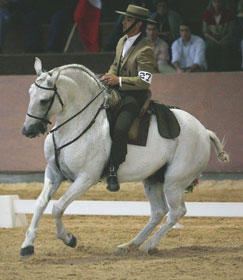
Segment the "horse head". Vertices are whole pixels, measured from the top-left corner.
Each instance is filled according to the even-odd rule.
[[[31,138],[44,134],[47,130],[47,125],[51,124],[50,119],[51,117],[61,111],[63,106],[63,101],[58,93],[57,84],[60,73],[60,71],[58,68],[53,70],[49,72],[44,72],[42,69],[42,63],[40,59],[36,57],[35,61],[34,66],[37,76],[35,82],[31,85],[29,90],[30,100],[26,117],[22,132],[26,136]],[[59,98],[54,98],[57,96]]]

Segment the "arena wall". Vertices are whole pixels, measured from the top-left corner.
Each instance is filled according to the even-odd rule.
[[[226,165],[221,164],[217,161],[214,150],[206,171],[211,172],[243,172],[243,109],[243,72],[229,72],[227,73],[166,74],[168,75],[158,74],[154,75],[152,85],[153,99],[159,100],[165,104],[177,106],[187,111],[192,114],[202,122],[204,126],[216,133],[221,140],[225,136],[226,143],[225,148],[229,154],[231,159],[230,163]],[[0,172],[22,172],[43,171],[46,164],[43,153],[44,136],[34,139],[29,139],[23,136],[21,132],[27,110],[29,99],[28,90],[31,84],[34,80],[36,76],[0,76],[0,92],[1,96],[0,109],[0,147],[1,151]]]

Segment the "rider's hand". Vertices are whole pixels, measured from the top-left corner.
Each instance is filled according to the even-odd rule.
[[[118,85],[119,83],[119,77],[113,74],[107,73],[106,73],[101,79],[105,85],[110,85],[110,86],[114,85]]]

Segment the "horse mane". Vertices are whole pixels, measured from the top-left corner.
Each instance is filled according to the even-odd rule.
[[[96,84],[97,84],[99,88],[103,88],[104,86],[96,76],[93,72],[84,66],[80,64],[69,64],[67,65],[66,65],[52,69],[51,72],[58,71],[63,72],[66,70],[75,69],[80,70],[84,73],[89,77],[93,79]]]

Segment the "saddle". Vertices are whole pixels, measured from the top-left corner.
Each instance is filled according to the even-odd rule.
[[[174,139],[179,136],[180,132],[180,126],[174,114],[170,109],[175,107],[162,104],[157,101],[151,100],[151,91],[142,107],[138,116],[134,121],[129,131],[128,136],[128,144],[131,144],[141,146],[146,146],[151,116],[155,115],[157,119],[158,130],[161,136],[161,137],[169,139]],[[114,96],[113,95],[113,102],[109,105],[117,110],[120,106],[119,97],[116,96],[116,92],[113,92]]]

